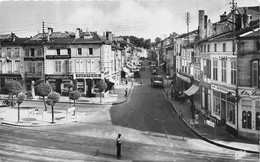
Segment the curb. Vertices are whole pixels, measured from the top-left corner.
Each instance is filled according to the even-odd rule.
[[[248,150],[234,147],[221,144],[220,144],[209,139],[200,134],[195,130],[192,128],[191,127],[183,118],[180,118],[189,128],[191,130],[199,137],[205,141],[220,147],[222,147],[233,150],[238,151],[244,151],[250,153],[259,154],[260,152],[256,151]],[[175,112],[176,114],[177,112],[177,111],[174,106],[172,102],[166,98],[169,103],[170,101],[171,106],[172,104],[173,109]],[[164,89],[164,93],[166,93],[165,87]]]

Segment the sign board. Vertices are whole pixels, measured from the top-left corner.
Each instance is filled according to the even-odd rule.
[[[177,72],[177,77],[178,77],[186,82],[191,83],[191,79],[178,73]]]
[[[73,75],[45,75],[46,80],[51,79],[73,79]]]
[[[101,74],[76,74],[76,77],[84,77],[88,78],[101,77]]]
[[[46,55],[46,59],[70,59],[71,57],[71,55]]]
[[[222,93],[226,93],[231,92],[234,97],[235,95],[236,94],[234,90],[227,89],[227,88],[215,85],[212,84],[211,87],[212,89],[222,92]]]
[[[244,90],[246,89],[242,90],[239,90],[239,94],[240,96],[255,97],[260,97],[260,91],[258,91],[254,89],[250,90]]]

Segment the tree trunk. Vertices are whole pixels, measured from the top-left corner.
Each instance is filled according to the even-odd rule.
[[[54,106],[52,106],[52,122],[50,123],[55,123],[54,120]]]
[[[44,111],[47,111],[47,104],[46,106],[45,96],[43,96],[44,105],[45,109]]]
[[[100,104],[102,101],[102,91],[100,91]]]
[[[20,105],[18,103],[18,124],[20,121]]]

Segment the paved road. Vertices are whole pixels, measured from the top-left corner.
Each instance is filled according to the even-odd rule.
[[[193,138],[197,138],[195,134],[178,118],[171,105],[165,98],[162,88],[152,88],[150,82],[151,74],[149,70],[141,71],[141,75],[144,81],[144,85],[136,85],[132,92],[130,101],[122,105],[117,105],[112,107],[110,112],[111,114],[113,124],[121,126],[126,127],[137,129],[143,131],[148,131],[161,133],[173,135]]]

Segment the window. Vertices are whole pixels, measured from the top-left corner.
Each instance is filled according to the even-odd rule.
[[[222,82],[226,82],[227,76],[227,72],[226,67],[227,61],[226,60],[222,60],[221,63],[221,68],[222,74],[221,72],[222,78]]]
[[[203,45],[201,45],[200,48],[200,52],[203,52]]]
[[[20,61],[18,60],[15,61],[14,72],[16,73],[20,73]]]
[[[41,48],[37,49],[37,51],[36,56],[39,57],[43,57],[43,50]]]
[[[11,57],[11,48],[7,48],[7,57]]]
[[[214,47],[214,52],[217,52],[217,44],[215,42]]]
[[[71,49],[69,47],[67,50],[68,55],[71,55]]]
[[[84,68],[83,64],[84,66],[83,60],[76,60],[76,72],[84,72],[83,66]]]
[[[259,86],[260,81],[259,74],[259,67],[260,69],[259,64],[259,62],[260,61],[256,60],[252,62],[252,86],[258,88]]]
[[[242,110],[243,108],[242,115],[242,128],[249,129],[251,129],[252,116],[251,112],[252,106],[252,102],[249,100],[242,100]]]
[[[35,66],[35,62],[28,62],[29,72],[30,73],[35,73],[35,68],[36,70]]]
[[[218,60],[214,59],[216,60],[213,60],[213,80],[218,80]]]
[[[89,55],[93,55],[93,48],[89,48]]]
[[[240,49],[237,49],[241,52],[244,52],[245,50],[245,42],[241,42],[238,44],[238,48]]]
[[[210,44],[208,44],[208,52],[210,52]]]
[[[61,61],[55,61],[55,72],[61,72]]]
[[[226,52],[226,45],[227,44],[223,43],[223,52]]]
[[[80,48],[78,48],[78,55],[82,55],[82,49]]]
[[[0,73],[2,73],[2,60],[0,60]]]
[[[257,51],[260,51],[260,41],[256,41]]]
[[[256,126],[255,125],[256,130],[260,130],[260,101],[256,101],[255,104],[255,112],[256,112],[255,116],[255,120]]]
[[[69,72],[72,72],[72,61],[69,61]]]
[[[12,73],[12,61],[8,61],[7,64],[7,71],[8,73]]]
[[[60,53],[60,49],[56,49],[57,54],[59,57]]]
[[[15,48],[14,57],[20,57],[20,49],[19,48]]]
[[[0,47],[0,57],[4,57],[2,55],[2,49]]]
[[[35,51],[32,47],[30,50],[31,54],[31,57],[34,57],[35,55]]]
[[[236,61],[232,60],[234,61],[231,61],[231,84],[236,85],[237,83],[236,84],[237,80],[237,65]]]
[[[206,52],[206,45],[204,45],[204,52]]]

